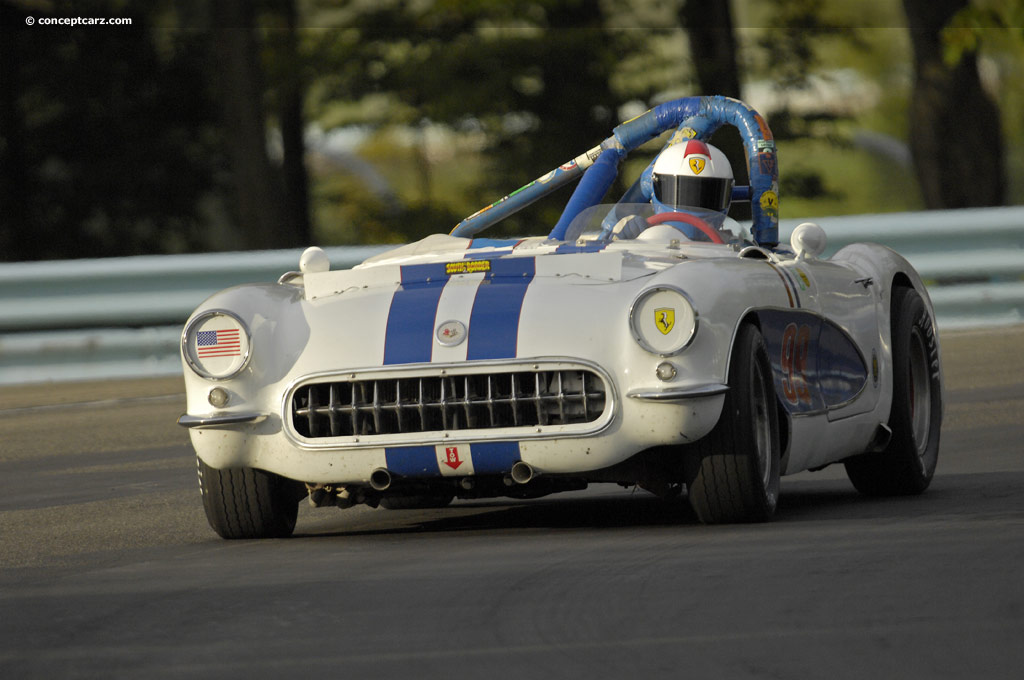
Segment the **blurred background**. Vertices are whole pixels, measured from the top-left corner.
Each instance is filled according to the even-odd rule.
[[[1013,0],[569,0],[94,0],[90,2],[0,0],[0,261],[12,261],[403,242],[451,229],[457,221],[600,142],[617,123],[671,98],[716,93],[743,99],[765,115],[779,143],[781,218],[1024,204],[1024,4]],[[512,218],[503,228],[508,233],[547,233],[571,190],[565,190]],[[39,25],[46,17],[128,17],[131,26]],[[655,145],[623,169],[624,182],[631,182],[659,147]],[[713,141],[737,159],[738,135],[723,130]]]

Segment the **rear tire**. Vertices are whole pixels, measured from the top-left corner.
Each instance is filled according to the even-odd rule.
[[[847,474],[856,489],[863,494],[875,496],[920,494],[929,486],[937,463],[942,413],[941,382],[939,376],[939,353],[934,329],[923,300],[918,292],[911,288],[902,287],[894,289],[891,310],[891,339],[893,358],[893,400],[888,424],[893,433],[885,450],[861,455],[844,462]]]
[[[211,467],[197,457],[198,473],[204,508],[209,524],[217,534],[226,539],[281,538],[291,536],[296,523],[301,485],[266,471],[251,468],[217,469]]]
[[[705,523],[756,522],[769,520],[777,507],[780,472],[780,439],[774,386],[768,354],[760,332],[755,325],[742,324],[737,335],[729,368],[729,387],[718,423],[709,434],[694,444],[685,465],[689,500],[699,519]]]

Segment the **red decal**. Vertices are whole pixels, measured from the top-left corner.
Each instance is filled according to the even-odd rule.
[[[446,457],[445,464],[454,469],[456,469],[464,462],[459,459],[459,455],[457,447],[446,447],[445,452]]]
[[[789,404],[811,403],[811,398],[806,376],[807,361],[809,352],[810,328],[806,325],[797,326],[795,323],[791,323],[784,329],[780,362],[783,375],[782,380],[783,392]]]
[[[698,154],[706,156],[710,158],[710,152],[705,143],[699,140],[690,140],[686,142],[686,146],[684,149],[684,158],[691,154]]]

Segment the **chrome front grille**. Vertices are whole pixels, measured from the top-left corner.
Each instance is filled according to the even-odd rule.
[[[385,435],[463,430],[586,424],[598,420],[606,408],[606,387],[602,378],[593,371],[581,368],[568,370],[508,370],[503,372],[389,378],[341,379],[300,385],[294,392],[290,404],[292,427],[303,438]]]

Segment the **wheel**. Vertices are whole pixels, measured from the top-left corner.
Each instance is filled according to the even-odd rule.
[[[198,473],[204,508],[209,524],[217,534],[226,539],[281,538],[292,535],[296,522],[301,485],[271,473],[251,468],[226,469],[221,470],[210,467],[197,457]]]
[[[697,450],[691,451],[685,462],[686,479],[690,503],[700,520],[705,523],[749,522],[766,521],[773,515],[777,505],[780,471],[780,445],[778,419],[773,380],[767,351],[760,331],[753,324],[743,324],[739,329],[730,361],[727,392],[719,421],[711,432],[692,446]]]
[[[884,451],[862,454],[845,462],[846,473],[857,490],[867,495],[907,495],[922,493],[930,484],[937,462],[942,414],[942,398],[939,371],[939,353],[934,329],[923,300],[917,290],[902,287],[894,289],[891,310],[891,327],[893,399],[888,425],[893,433]]]
[[[432,495],[428,494],[403,496],[386,496],[380,499],[380,507],[391,510],[444,508],[454,500],[454,493],[441,493]]]

